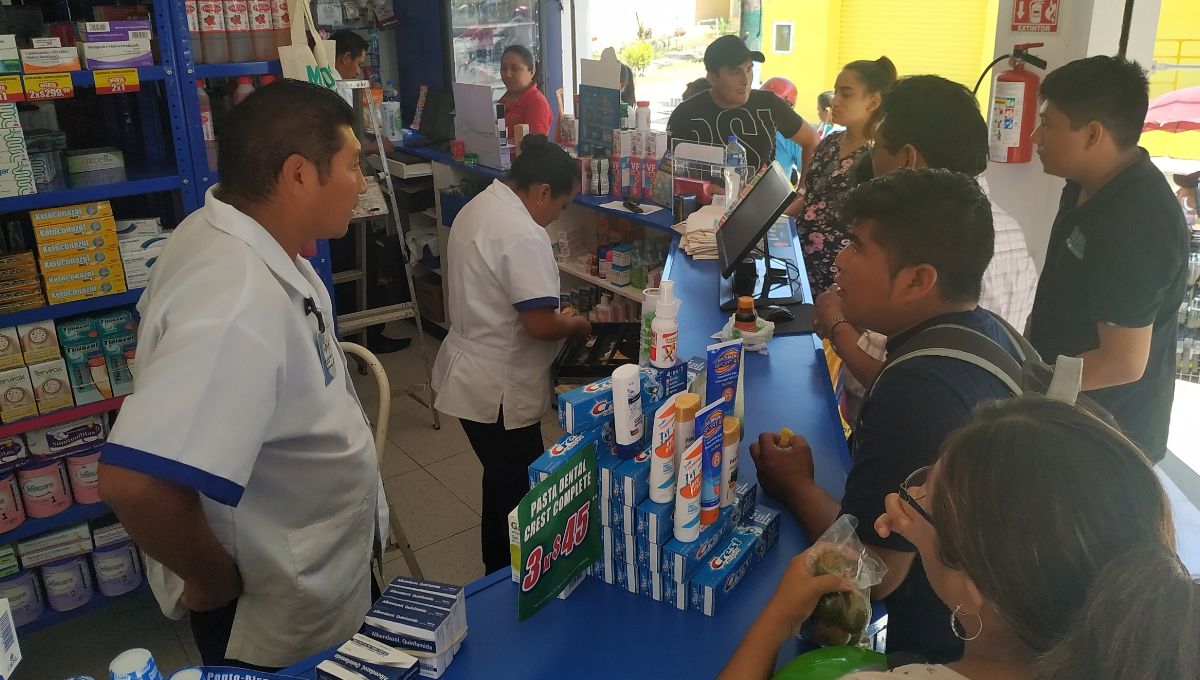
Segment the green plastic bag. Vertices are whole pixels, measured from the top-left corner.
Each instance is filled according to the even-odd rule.
[[[887,671],[886,656],[878,652],[857,647],[835,646],[818,649],[799,656],[787,663],[773,676],[773,680],[835,680],[851,673],[863,671]]]

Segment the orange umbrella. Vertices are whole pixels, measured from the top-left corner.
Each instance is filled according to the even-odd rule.
[[[1150,102],[1142,131],[1164,130],[1170,132],[1180,132],[1192,130],[1200,130],[1200,85],[1167,93],[1156,98]]]

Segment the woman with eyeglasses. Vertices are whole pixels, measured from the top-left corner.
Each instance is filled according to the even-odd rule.
[[[1151,465],[1134,444],[1098,418],[1078,408],[1041,397],[1028,396],[983,406],[971,421],[948,438],[937,465],[916,471],[900,489],[886,499],[887,512],[875,522],[881,537],[896,532],[917,546],[929,580],[939,597],[952,611],[952,628],[965,643],[963,658],[947,665],[907,665],[886,673],[856,673],[847,680],[885,680],[900,674],[936,680],[1167,680],[1200,678],[1200,585],[1191,579],[1174,551],[1174,533],[1168,499]],[[794,559],[778,588],[719,678],[723,680],[771,677],[779,648],[811,613],[820,594],[837,589],[836,581],[808,576],[802,555]]]

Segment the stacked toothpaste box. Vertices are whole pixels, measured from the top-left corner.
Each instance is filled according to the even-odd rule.
[[[717,521],[703,529],[696,540],[685,543],[674,539],[674,503],[657,503],[649,499],[650,444],[634,459],[622,460],[612,450],[613,402],[610,378],[578,388],[559,397],[559,425],[567,434],[528,468],[531,488],[587,444],[595,442],[599,476],[603,555],[590,569],[590,575],[605,582],[683,610],[694,609],[712,617],[721,608],[734,588],[778,540],[779,512],[757,507],[757,481],[738,484],[735,502],[722,510]],[[648,424],[663,401],[689,385],[688,364],[682,363],[671,369],[642,367],[641,378],[644,421]]]
[[[438,679],[450,664],[466,636],[467,624],[463,587],[409,578],[401,576],[392,580],[367,614],[359,636],[390,649],[399,651],[416,658],[419,676]],[[388,676],[388,680],[415,677],[415,674]],[[352,676],[331,674],[327,678],[343,678]]]

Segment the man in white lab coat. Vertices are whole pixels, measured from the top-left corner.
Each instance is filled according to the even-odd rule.
[[[220,182],[207,193],[204,207],[186,218],[167,243],[138,306],[141,317],[135,393],[126,400],[103,452],[99,472],[100,493],[148,557],[150,583],[165,614],[177,618],[188,612],[204,663],[265,669],[284,667],[350,637],[360,625],[371,598],[369,559],[378,533],[377,512],[383,510],[372,434],[352,385],[332,325],[332,308],[326,288],[300,252],[307,242],[344,235],[359,194],[365,191],[351,109],[337,93],[286,79],[263,87],[232,110],[218,141]]]

